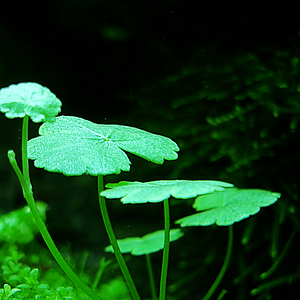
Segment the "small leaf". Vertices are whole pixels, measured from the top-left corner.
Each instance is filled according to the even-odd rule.
[[[81,175],[85,173],[96,176],[99,175],[118,174],[122,171],[129,171],[131,163],[124,151],[130,152],[154,163],[161,164],[166,160],[172,160],[177,159],[179,148],[176,143],[169,138],[147,132],[133,127],[117,125],[100,125],[77,117],[67,116],[61,116],[56,118],[56,122],[43,124],[39,130],[40,137],[32,139],[28,142],[28,156],[35,161],[35,166],[39,168],[44,168],[49,171],[56,172],[60,172],[66,175]]]
[[[203,211],[203,212],[191,215],[176,221],[175,223],[179,224],[183,227],[190,226],[207,226],[215,223],[221,226],[227,226],[244,219],[259,212],[261,207],[266,207],[276,202],[281,195],[280,194],[264,190],[254,189],[243,189],[231,188],[222,192],[218,192],[208,195],[196,197],[193,207],[198,211]]]
[[[17,288],[13,288],[13,290],[12,288],[7,296],[7,299],[14,295],[16,293],[21,291],[21,290]],[[17,299],[19,298],[15,298],[13,299]]]
[[[16,287],[23,289],[28,290],[32,289],[31,288],[30,285],[23,283],[25,284],[21,284]]]
[[[29,275],[29,277],[35,280],[35,282],[38,278],[39,274],[39,270],[37,268],[33,268],[35,269],[32,269]]]
[[[21,291],[21,290],[17,288],[13,288],[13,290],[9,284],[4,284],[3,291],[4,289],[5,298],[3,299],[7,299],[13,295],[17,292]]]
[[[134,204],[139,203],[145,203],[150,202],[154,203],[163,201],[167,199],[171,196],[175,198],[186,199],[218,191],[224,191],[226,187],[232,187],[232,184],[219,181],[190,180],[161,180],[159,181],[154,181],[142,183],[143,182],[134,182],[122,181],[118,183],[111,183],[106,185],[108,189],[102,192],[101,195],[109,199],[116,198],[121,198],[121,202],[125,204],[128,203]]]
[[[4,113],[7,118],[23,118],[26,114],[31,118],[33,122],[47,122],[45,121],[53,122],[55,121],[55,117],[61,110],[61,102],[48,88],[36,83],[29,82],[25,83],[13,84],[8,87],[0,89],[0,110]]]
[[[59,286],[56,290],[61,299],[65,299],[65,300],[69,299],[73,299],[73,287],[69,287]]]
[[[148,234],[142,237],[133,237],[117,240],[122,253],[130,253],[137,256],[154,253],[159,251],[164,248],[164,238],[165,234],[163,229],[155,232]],[[179,229],[170,229],[170,242],[175,241],[183,236],[183,232]],[[114,252],[111,245],[104,248],[106,252]]]
[[[35,292],[39,294],[43,293],[48,290],[49,290],[49,285],[44,283],[40,284],[36,287]]]

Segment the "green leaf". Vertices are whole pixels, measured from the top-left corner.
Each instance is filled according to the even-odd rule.
[[[18,118],[23,118],[26,114],[31,118],[33,122],[47,122],[45,121],[53,122],[55,121],[55,117],[61,110],[61,101],[47,88],[37,83],[28,82],[26,83],[13,84],[8,87],[0,89],[0,108],[1,112],[5,113],[5,116],[10,119],[20,117]]]
[[[122,253],[130,253],[137,256],[154,253],[159,251],[164,248],[164,238],[165,234],[163,229],[146,235],[142,237],[133,237],[117,240]],[[176,241],[184,235],[180,229],[171,229],[170,234],[170,241]],[[105,247],[105,251],[113,253],[113,249],[111,245]]]
[[[2,290],[1,288],[1,293],[5,294],[4,295],[3,299],[7,299],[14,295],[16,292],[20,292],[21,290],[17,288],[13,288],[13,290],[9,284],[4,284],[4,286]]]
[[[26,244],[33,240],[34,236],[38,231],[37,226],[28,206],[24,206],[26,207],[11,212],[4,215],[0,216],[0,241],[4,241],[11,244],[15,243],[22,244]],[[44,221],[46,218],[47,204],[42,202],[36,202],[37,206]]]
[[[208,195],[196,197],[193,207],[198,211],[203,211],[203,212],[191,215],[176,221],[175,223],[179,224],[183,227],[190,226],[207,226],[215,223],[221,226],[227,226],[244,219],[259,212],[261,207],[266,207],[276,202],[281,195],[270,191],[255,189],[243,189],[231,188],[222,192],[218,192]]]
[[[33,268],[35,269],[32,269],[29,275],[30,279],[31,278],[35,281],[37,281],[39,274],[39,270],[37,268]]]
[[[176,143],[169,138],[147,132],[133,127],[117,125],[100,125],[77,117],[67,116],[61,116],[56,118],[56,122],[43,124],[38,131],[41,136],[28,141],[28,156],[35,161],[35,166],[39,168],[44,168],[49,171],[56,172],[60,172],[66,175],[81,175],[85,173],[96,176],[99,175],[118,174],[122,171],[129,171],[131,163],[124,151],[130,152],[154,163],[161,164],[166,160],[172,160],[177,159],[179,148]]]
[[[132,300],[132,298],[129,291],[127,286],[124,280],[121,276],[114,278],[106,283],[102,283],[99,288],[99,291],[97,291],[98,295],[105,299],[122,300]],[[64,299],[66,298],[61,298]]]
[[[145,203],[150,202],[154,203],[163,201],[167,199],[171,196],[175,198],[186,199],[196,197],[196,196],[211,193],[217,191],[224,191],[226,187],[233,187],[232,184],[219,181],[190,180],[162,180],[158,181],[154,181],[142,183],[143,182],[134,182],[122,181],[118,183],[110,183],[105,186],[110,189],[101,192],[101,195],[109,199],[116,198],[121,198],[121,202],[125,204],[128,203],[134,204],[139,203]]]

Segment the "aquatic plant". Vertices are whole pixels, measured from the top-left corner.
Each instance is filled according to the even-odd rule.
[[[129,171],[131,163],[126,152],[134,154],[156,164],[162,164],[166,160],[177,160],[179,148],[177,144],[169,138],[129,126],[115,125],[102,125],[74,116],[55,116],[60,112],[61,102],[50,90],[36,83],[20,83],[0,90],[0,109],[9,118],[23,118],[22,137],[22,171],[17,162],[14,150],[8,150],[8,158],[19,180],[25,198],[39,230],[45,242],[56,261],[74,284],[93,300],[102,299],[96,291],[83,282],[65,260],[53,241],[43,220],[35,201],[29,173],[28,159],[34,160],[35,167],[44,169],[48,171],[61,173],[67,176],[77,176],[85,174],[97,177],[99,204],[105,227],[114,253],[133,299],[140,300],[140,295],[123,257],[122,253],[130,252],[134,255],[146,255],[162,249],[163,253],[159,294],[159,300],[165,300],[167,292],[167,282],[170,242],[174,241],[184,234],[180,229],[171,229],[169,201],[171,197],[175,199],[191,199],[196,198],[193,205],[195,209],[202,212],[183,217],[175,222],[182,227],[193,226],[205,226],[215,224],[229,227],[229,239],[227,251],[223,266],[214,283],[204,298],[209,299],[221,280],[228,265],[232,247],[232,224],[259,212],[260,208],[273,204],[280,197],[279,193],[255,189],[237,189],[230,183],[211,180],[162,180],[146,182],[132,182],[122,181],[118,183],[108,183],[104,190],[104,175],[118,174],[122,171]],[[120,198],[122,203],[134,204],[163,202],[164,214],[164,230],[128,241],[117,241],[110,219],[105,198],[110,199]],[[6,284],[3,289],[3,295],[8,298],[18,293],[20,288],[27,288],[31,291],[37,287],[38,272],[33,269],[28,275],[28,282],[13,289]],[[34,122],[44,122],[39,129],[39,136],[28,140],[28,128],[29,118]],[[153,300],[157,297],[154,286],[149,259],[148,266]],[[222,291],[219,299],[226,293]],[[40,288],[47,290],[46,286]]]

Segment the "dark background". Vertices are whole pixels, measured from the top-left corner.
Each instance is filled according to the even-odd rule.
[[[177,142],[181,148],[178,161],[166,163],[162,166],[156,166],[130,155],[133,171],[116,176],[107,176],[106,181],[172,179],[210,179],[228,181],[242,188],[261,188],[283,193],[279,202],[256,216],[235,225],[235,244],[232,263],[222,287],[229,291],[226,299],[249,299],[250,290],[264,283],[257,277],[272,265],[280,255],[293,232],[299,233],[298,213],[299,119],[300,50],[298,6],[296,2],[252,1],[106,1],[55,0],[51,1],[8,1],[0,4],[0,88],[19,82],[37,82],[49,88],[63,103],[62,114],[78,116],[99,123],[128,125],[168,136]],[[103,247],[108,244],[97,205],[96,179],[90,176],[68,178],[32,168],[32,178],[36,198],[49,203],[48,225],[59,245],[69,244],[73,251],[87,249],[96,256],[103,256]],[[206,228],[193,228],[187,231],[185,239],[173,252],[170,279],[175,299],[200,299],[213,281],[223,261],[227,240],[227,229],[213,226]],[[3,114],[0,118],[1,149],[0,158],[0,208],[4,213],[25,204],[18,183],[6,158],[7,149],[14,148],[19,156],[21,120],[7,120]],[[113,200],[109,205],[118,238],[141,235],[163,227],[162,205],[124,206]],[[276,299],[279,291],[286,294],[286,298],[299,296],[297,285],[300,261],[295,242],[286,251],[285,260],[269,282],[275,283],[251,299]],[[189,205],[172,205],[173,221],[193,211]],[[246,232],[252,232],[250,241],[242,246],[240,241]],[[31,137],[36,136],[39,124],[31,124]]]

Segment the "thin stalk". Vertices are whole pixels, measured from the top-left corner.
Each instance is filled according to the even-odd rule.
[[[85,270],[87,260],[89,253],[86,249],[83,253],[82,258],[80,260],[79,273],[78,271],[79,276],[82,276],[84,273],[84,268]]]
[[[283,250],[279,256],[269,270],[265,272],[260,275],[260,279],[264,280],[271,276],[276,270],[284,258],[287,254],[292,244],[293,239],[296,233],[297,233],[297,229],[294,229],[292,233]]]
[[[148,254],[145,255],[147,267],[149,276],[150,286],[151,290],[152,300],[157,300],[156,288],[155,283],[153,271],[150,255]]]
[[[100,262],[99,267],[99,269],[95,277],[94,281],[92,285],[92,289],[95,290],[97,287],[99,283],[103,273],[105,269],[112,261],[113,260],[109,260],[107,261],[106,262],[105,257],[103,257]]]
[[[233,228],[231,224],[228,228],[229,229],[228,244],[225,259],[223,263],[222,267],[217,277],[207,293],[206,294],[202,300],[206,300],[210,299],[210,298],[218,286],[224,275],[228,266],[232,250],[233,242]]]
[[[227,290],[223,289],[220,293],[217,299],[217,300],[221,300],[223,297],[227,292]]]
[[[67,263],[59,251],[51,237],[44,222],[41,217],[36,205],[31,188],[31,183],[29,186],[26,181],[16,161],[15,154],[13,150],[9,150],[8,153],[8,157],[11,164],[19,180],[22,187],[24,197],[27,202],[31,212],[36,222],[38,228],[48,248],[55,259],[59,265],[69,278],[74,282],[75,286],[79,287],[84,293],[94,300],[104,300],[99,296],[86,285],[77,275],[71,268]]]
[[[167,281],[168,267],[169,256],[170,242],[170,214],[169,203],[169,199],[167,199],[163,201],[164,207],[164,216],[165,230],[164,228],[165,233],[165,237],[163,253],[163,257],[161,273],[160,288],[159,296],[159,300],[165,300],[166,296]]]
[[[25,115],[24,119],[23,117],[22,132],[22,144],[21,148],[22,152],[22,170],[23,176],[27,185],[30,190],[32,190],[32,188],[29,173],[29,165],[27,152],[28,152],[27,146],[28,136],[28,132],[29,116],[27,115]]]
[[[98,189],[99,203],[102,216],[103,220],[109,240],[113,248],[116,259],[122,272],[130,292],[132,296],[133,300],[140,300],[140,297],[138,293],[133,280],[131,276],[127,266],[121,252],[116,238],[112,227],[107,208],[105,199],[100,194],[103,190],[104,189],[103,180],[103,176],[98,175]]]

